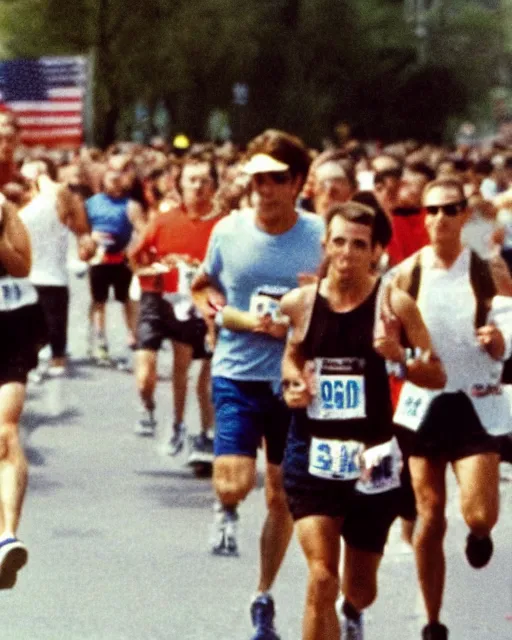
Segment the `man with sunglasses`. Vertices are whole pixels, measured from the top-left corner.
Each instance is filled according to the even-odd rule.
[[[497,441],[493,436],[506,432],[510,410],[506,397],[501,393],[500,382],[504,359],[510,354],[512,343],[512,306],[509,298],[496,295],[500,285],[494,282],[490,266],[461,244],[461,231],[469,216],[462,184],[449,178],[430,182],[424,190],[423,201],[430,244],[397,267],[396,284],[416,298],[435,350],[443,361],[447,376],[446,387],[440,392],[421,389],[410,382],[404,384],[394,418],[395,422],[416,432],[409,464],[419,517],[414,539],[414,546],[419,580],[427,611],[428,623],[423,630],[423,640],[446,640],[449,631],[439,620],[444,587],[445,565],[443,542],[446,529],[445,513],[446,499],[446,469],[448,462],[452,465],[460,490],[462,514],[469,528],[465,554],[471,566],[479,568],[489,563],[493,550],[491,532],[498,519],[499,457]]]
[[[274,640],[278,638],[274,628],[274,603],[269,593],[287,549],[293,527],[283,487],[281,466],[290,417],[280,395],[280,366],[288,324],[279,312],[279,298],[297,286],[299,272],[316,272],[321,259],[321,242],[325,225],[320,217],[296,211],[296,200],[308,171],[309,161],[308,151],[299,139],[280,131],[268,130],[250,142],[245,170],[251,177],[253,208],[233,212],[216,226],[211,236],[206,258],[192,288],[197,303],[204,316],[211,320],[216,315],[221,326],[212,362],[213,390],[216,424],[213,482],[218,499],[215,509],[211,549],[214,554],[236,555],[238,507],[255,485],[257,451],[263,440],[267,460],[265,480],[267,515],[261,536],[259,585],[251,607],[251,615],[255,633],[252,640]]]

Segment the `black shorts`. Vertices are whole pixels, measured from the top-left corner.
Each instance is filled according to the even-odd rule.
[[[68,325],[69,291],[67,286],[50,286],[36,285],[35,287],[38,293],[39,301],[43,310],[48,330],[48,336],[53,358],[61,358],[66,355],[67,335]]]
[[[11,382],[26,383],[28,372],[38,366],[38,352],[47,342],[47,329],[43,312],[40,304],[36,303],[16,310],[0,313],[0,385]]]
[[[332,518],[344,518],[348,512],[353,499],[356,480],[331,480],[317,477],[309,473],[309,453],[311,438],[294,413],[292,418],[284,455],[283,469],[284,475],[284,486],[290,511],[295,521],[308,516],[320,515]]]
[[[474,455],[488,453],[499,453],[499,444],[495,437],[488,434],[482,425],[471,401],[465,393],[461,392],[444,393],[434,398],[427,410],[426,414],[416,434],[411,452],[411,456],[446,460],[452,462]]]
[[[93,302],[102,304],[107,302],[109,294],[110,287],[114,288],[115,299],[119,302],[126,303],[129,297],[129,290],[133,274],[126,262],[119,264],[101,264],[91,266],[89,270],[89,278],[91,295]]]
[[[176,318],[172,305],[161,297],[161,293],[147,292],[142,292],[140,303],[137,330],[137,348],[155,351],[159,350],[164,339],[168,339],[190,345],[193,349],[193,359],[206,359],[211,358],[211,353],[207,352],[205,346],[205,339],[207,331],[206,324],[201,318],[193,317],[188,320],[182,321]]]

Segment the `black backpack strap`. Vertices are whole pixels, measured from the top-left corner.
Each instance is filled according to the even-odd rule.
[[[417,300],[419,292],[421,281],[421,274],[422,270],[421,263],[421,254],[418,252],[415,257],[414,263],[410,275],[410,280],[408,286],[406,290],[409,295],[415,300]]]
[[[475,295],[476,301],[475,328],[483,327],[487,322],[487,318],[492,306],[492,300],[497,292],[496,288],[488,262],[479,257],[475,252],[471,251],[470,262],[470,281]]]

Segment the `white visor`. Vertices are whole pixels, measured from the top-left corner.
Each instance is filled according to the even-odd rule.
[[[347,179],[347,175],[341,166],[335,162],[329,161],[322,164],[316,169],[315,176],[318,182],[321,182],[325,180],[340,179]]]
[[[279,172],[283,172],[289,170],[289,165],[286,164],[275,159],[269,155],[261,153],[258,153],[251,157],[244,167],[244,172],[250,175],[253,175],[258,173]]]

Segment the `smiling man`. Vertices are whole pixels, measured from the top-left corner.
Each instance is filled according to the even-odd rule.
[[[212,553],[233,555],[237,552],[236,524],[238,519],[237,508],[255,485],[257,450],[263,440],[267,461],[265,484],[268,511],[261,538],[261,558],[259,586],[251,607],[252,622],[255,628],[254,640],[276,640],[277,636],[273,624],[274,604],[269,592],[285,554],[293,529],[282,484],[281,466],[290,416],[280,396],[280,364],[288,325],[279,314],[279,298],[297,285],[299,272],[315,272],[321,260],[321,241],[324,229],[323,222],[317,215],[298,213],[295,204],[310,163],[307,151],[301,140],[280,131],[268,130],[250,142],[245,170],[251,176],[253,208],[235,212],[223,219],[213,230],[206,258],[192,288],[196,301],[207,319],[218,313],[218,320],[222,325],[213,357],[212,370],[216,428],[215,439],[214,487],[218,497],[211,546]]]

